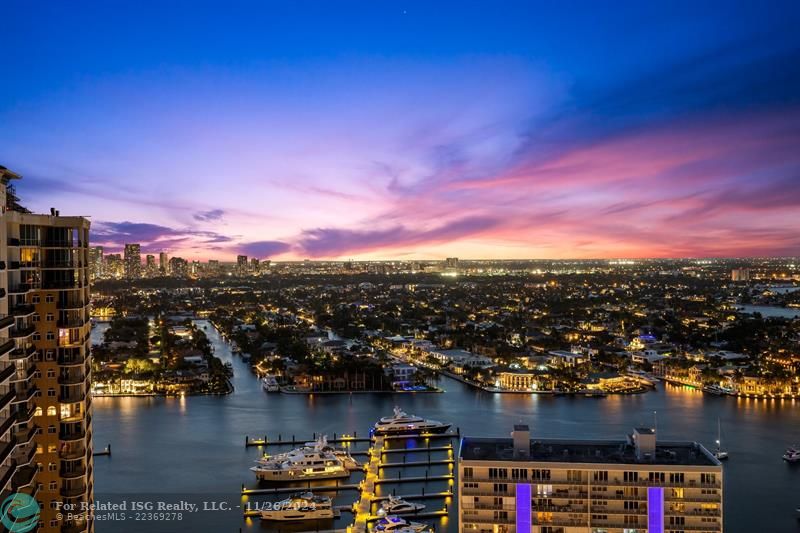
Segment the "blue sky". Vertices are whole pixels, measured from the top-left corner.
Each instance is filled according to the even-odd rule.
[[[229,258],[241,252],[266,258],[535,257],[798,255],[800,236],[800,101],[800,5],[795,2],[662,3],[404,2],[119,2],[29,3],[3,3],[4,37],[0,66],[6,74],[0,92],[0,163],[25,175],[18,188],[30,207],[92,216],[95,242],[116,250],[125,242],[141,242],[146,250],[203,258]]]

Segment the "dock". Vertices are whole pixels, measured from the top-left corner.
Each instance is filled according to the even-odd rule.
[[[445,491],[441,492],[434,492],[417,494],[403,495],[397,497],[407,500],[433,499],[440,498],[452,498],[455,494],[451,491]],[[378,497],[374,497],[372,500],[373,503],[377,503],[388,500],[390,498],[387,496],[382,496]]]
[[[288,494],[307,491],[320,492],[332,492],[356,490],[360,489],[360,484],[338,484],[334,485],[327,485],[296,487],[253,488],[247,488],[242,486],[241,495],[259,495],[282,494]]]
[[[258,446],[292,446],[303,445],[307,443],[316,441],[321,435],[314,433],[311,439],[298,439],[293,435],[288,439],[283,439],[280,433],[276,440],[269,440],[267,435],[260,437],[245,436],[245,447]],[[345,434],[340,436],[334,433],[332,438],[326,439],[329,444],[369,443],[374,439],[368,437],[357,437],[356,432],[352,435]]]
[[[112,455],[111,448],[111,444],[109,444],[101,451],[97,452],[93,452],[92,456],[110,456]]]
[[[414,466],[443,465],[452,465],[455,461],[451,458],[446,459],[421,461],[398,462],[392,463],[382,463],[379,468],[413,467]]]
[[[388,495],[377,496],[378,487],[382,485],[410,483],[423,483],[443,481],[451,482],[455,479],[453,468],[455,462],[453,444],[431,446],[431,440],[459,438],[460,431],[442,433],[415,435],[387,435],[359,437],[355,434],[334,435],[327,442],[333,444],[370,443],[369,450],[350,450],[351,455],[364,455],[368,457],[363,466],[365,477],[358,483],[340,483],[314,486],[310,482],[305,486],[258,488],[248,488],[242,485],[242,495],[270,495],[289,494],[309,490],[318,493],[348,491],[359,491],[358,500],[351,506],[339,506],[335,508],[337,517],[344,513],[354,513],[354,523],[346,529],[348,533],[368,533],[370,523],[380,519],[378,515],[373,513],[373,506],[388,499]],[[444,505],[440,509],[409,514],[410,519],[438,518],[449,515],[450,500],[454,495],[449,483],[447,490],[427,492],[423,486],[421,493],[400,496],[405,499],[445,499]],[[275,440],[270,440],[266,435],[262,438],[245,437],[245,447],[296,446],[315,441],[319,435],[315,433],[311,439],[298,439],[293,435],[288,440],[279,434]],[[402,475],[405,467],[426,467],[441,465],[449,467],[444,474],[433,473],[427,467],[422,475]],[[410,439],[424,442],[424,446],[414,447],[388,448],[392,442]],[[446,452],[446,458],[431,458],[431,452]],[[245,511],[245,517],[260,517],[259,511]],[[399,469],[394,476],[386,476],[388,469]],[[427,457],[418,455],[427,453]]]

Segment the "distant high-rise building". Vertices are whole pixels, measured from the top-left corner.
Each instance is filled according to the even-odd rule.
[[[456,257],[450,257],[445,259],[445,267],[448,269],[457,269],[459,266],[459,259]]]
[[[142,270],[141,257],[141,249],[140,244],[125,244],[124,251],[125,279],[137,279],[141,277]]]
[[[259,272],[260,268],[260,263],[259,259],[255,258],[251,258],[250,263],[250,271],[257,274]]]
[[[104,251],[102,246],[97,246],[89,248],[89,272],[91,280],[100,279],[104,277]]]
[[[243,275],[247,272],[248,268],[248,255],[237,255],[237,261],[236,270],[239,275]]]
[[[165,276],[170,274],[169,273],[168,256],[166,252],[162,251],[159,255],[159,267],[161,275]]]
[[[159,272],[154,255],[149,254],[146,255],[145,268],[145,275],[149,278],[157,277]]]
[[[712,453],[696,442],[656,442],[656,430],[638,427],[624,441],[531,439],[528,425],[515,425],[510,438],[462,438],[458,461],[458,507],[459,531],[489,532],[498,531],[536,533],[577,532],[667,532],[688,531],[723,532],[723,468]]]
[[[106,277],[116,279],[121,279],[124,275],[124,263],[121,254],[108,254],[105,258],[104,272]]]
[[[171,273],[171,276],[176,277],[184,278],[188,276],[189,272],[189,266],[187,261],[179,257],[173,257],[169,259],[169,269]]]
[[[0,315],[4,324],[0,328],[0,429],[0,493],[24,493],[37,502],[40,514],[34,528],[40,533],[71,532],[94,532],[89,513],[61,514],[65,508],[86,509],[94,500],[93,488],[92,407],[90,389],[91,369],[89,303],[89,221],[81,217],[61,216],[55,209],[49,214],[33,214],[19,205],[8,180],[20,177],[0,166],[0,259],[7,263],[29,263],[24,269],[0,269]]]
[[[750,281],[750,270],[747,268],[739,268],[731,270],[731,281]]]

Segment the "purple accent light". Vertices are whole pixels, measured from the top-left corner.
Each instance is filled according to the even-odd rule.
[[[517,533],[531,533],[531,484],[516,484],[516,529]]]
[[[664,529],[664,489],[661,487],[648,487],[647,492],[648,518],[648,533],[663,533]]]

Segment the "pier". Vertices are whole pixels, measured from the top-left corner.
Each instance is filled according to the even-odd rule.
[[[363,466],[365,477],[358,483],[342,483],[314,485],[310,482],[303,486],[260,488],[248,488],[242,485],[242,495],[246,496],[290,494],[308,490],[318,493],[337,493],[345,491],[359,491],[358,498],[352,506],[335,506],[337,516],[348,512],[354,514],[354,523],[347,529],[351,533],[368,533],[370,523],[381,519],[373,510],[375,505],[388,500],[388,495],[377,495],[378,488],[382,485],[412,483],[423,483],[444,481],[451,483],[455,478],[453,471],[455,462],[453,444],[431,446],[433,439],[451,439],[461,436],[457,430],[444,433],[413,435],[387,435],[359,437],[354,433],[339,436],[335,434],[327,442],[331,444],[370,443],[368,450],[350,451],[353,455],[364,455],[368,457]],[[451,484],[447,490],[427,492],[423,486],[421,493],[400,496],[405,499],[445,499],[443,506],[436,509],[404,515],[411,519],[437,518],[447,516],[454,493]],[[316,433],[308,440],[297,439],[294,435],[285,440],[280,433],[275,440],[270,440],[266,435],[262,438],[245,437],[245,447],[300,446],[314,441],[320,436]],[[433,473],[427,467],[423,475],[404,475],[404,467],[426,467],[447,465],[448,469],[445,473]],[[388,448],[390,444],[401,440],[407,441],[413,439],[424,445],[416,447]],[[245,517],[260,517],[257,511],[245,511]],[[446,457],[432,458],[432,452],[446,452]],[[388,469],[399,469],[391,475],[387,475]]]
[[[258,446],[294,446],[303,445],[307,443],[316,441],[322,434],[318,434],[314,433],[311,439],[297,440],[293,434],[290,439],[284,440],[280,433],[276,440],[269,440],[267,436],[259,437],[255,437],[245,436],[245,447]],[[337,437],[335,432],[332,439],[326,439],[329,444],[367,443],[371,443],[373,439],[368,437],[357,437],[356,432],[352,436],[345,434]]]

